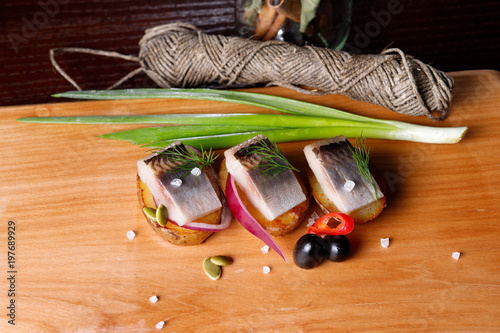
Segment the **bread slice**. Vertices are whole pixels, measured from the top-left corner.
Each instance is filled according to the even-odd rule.
[[[155,231],[159,235],[165,240],[175,245],[185,246],[201,244],[211,236],[213,232],[193,230],[178,226],[170,221],[169,220],[165,226],[160,226],[157,222],[151,219],[145,214],[144,215],[148,223]],[[156,204],[151,193],[146,185],[137,176],[137,193],[141,210],[146,207],[156,208]],[[222,212],[222,208],[203,217],[198,219],[194,222],[206,223],[215,225],[220,223]],[[222,202],[222,192],[220,188],[217,176],[213,168],[209,167],[204,169],[211,183]]]
[[[268,233],[272,236],[282,236],[294,230],[301,223],[304,218],[308,208],[310,199],[306,187],[298,176],[296,175],[297,178],[307,199],[303,202],[273,220],[266,219],[250,202],[241,188],[237,185],[238,194],[240,198],[249,212]],[[225,161],[225,158],[221,164],[219,175],[219,179],[222,191],[225,193],[228,174]]]
[[[386,188],[384,180],[382,176],[374,166],[370,164],[370,170],[380,189],[384,196],[378,200],[349,214],[353,219],[355,223],[364,223],[375,219],[382,211],[386,205]],[[325,213],[334,212],[338,212],[340,211],[333,202],[328,199],[311,169],[308,168],[307,173],[308,179],[311,189],[312,195],[320,207]]]

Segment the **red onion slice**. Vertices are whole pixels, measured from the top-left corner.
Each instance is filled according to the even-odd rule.
[[[239,197],[234,179],[229,173],[228,175],[226,189],[226,196],[229,207],[235,217],[243,227],[255,236],[259,238],[281,256],[285,261],[287,261],[282,251],[278,245],[267,232],[248,211]]]

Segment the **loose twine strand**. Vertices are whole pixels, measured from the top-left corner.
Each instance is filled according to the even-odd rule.
[[[60,67],[55,58],[55,54],[58,52],[75,53],[80,53],[89,54],[113,58],[117,58],[126,60],[130,61],[139,62],[139,57],[132,55],[126,55],[116,52],[110,51],[98,50],[86,48],[79,48],[76,47],[72,48],[61,48],[51,49],[49,54],[51,63],[58,73],[61,75],[78,90],[82,90],[80,86]],[[138,68],[123,77],[111,86],[106,89],[107,90],[113,89],[117,87],[129,79],[143,71],[143,68]]]
[[[449,111],[454,83],[453,79],[445,73],[437,70],[415,58],[405,55],[400,49],[394,48],[388,49],[377,55],[350,54],[345,52],[311,46],[297,46],[286,42],[273,40],[264,42],[220,35],[208,35],[193,25],[182,23],[175,23],[155,27],[146,31],[139,44],[140,48],[139,56],[125,55],[119,53],[81,48],[51,49],[51,61],[57,71],[79,90],[81,89],[60,67],[55,60],[54,51],[80,52],[124,59],[141,63],[139,68],[133,71],[107,89],[113,89],[140,72],[144,72],[159,86],[164,88],[209,86],[215,84],[229,87],[234,85],[245,86],[262,84],[282,86],[306,94],[342,94],[352,99],[379,105],[402,114],[416,116],[425,115],[434,120],[445,119]],[[434,117],[432,112],[441,112],[440,117]]]

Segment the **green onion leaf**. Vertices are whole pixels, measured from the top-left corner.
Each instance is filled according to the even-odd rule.
[[[216,148],[227,148],[260,133],[265,135],[275,142],[281,142],[322,139],[342,134],[347,137],[358,137],[362,134],[367,138],[409,141],[431,143],[457,143],[462,139],[468,129],[467,127],[436,127],[417,125],[396,121],[379,119],[357,115],[331,108],[286,98],[262,94],[227,90],[203,89],[129,89],[125,90],[89,91],[74,91],[53,95],[59,97],[98,100],[165,98],[207,100],[250,105],[290,114],[291,115],[263,114],[183,114],[114,116],[68,117],[22,118],[17,120],[27,122],[123,124],[123,123],[146,124],[154,123],[191,125],[195,126],[181,126],[175,129],[176,133],[171,130],[147,129],[140,131],[127,131],[109,134],[104,137],[157,147],[173,140],[172,136],[177,136],[175,140],[189,140],[188,144]]]
[[[264,129],[275,129],[273,128],[264,128],[261,126],[229,126],[215,125],[213,126],[174,126],[152,127],[141,128],[130,130],[101,135],[102,138],[127,141],[133,144],[141,145],[150,144],[156,142],[171,140],[175,141],[180,137],[186,137],[207,136],[221,134],[238,133],[248,131],[256,131]]]
[[[385,139],[385,134],[378,129],[351,127],[316,127],[314,128],[297,128],[275,129],[257,131],[212,135],[202,135],[190,137],[179,137],[179,138],[153,142],[143,146],[154,148],[161,148],[177,140],[196,147],[211,147],[214,149],[222,149],[232,147],[257,135],[262,134],[268,138],[273,142],[280,143],[296,141],[315,140],[320,140],[326,138],[334,137],[340,135],[353,138],[362,135],[368,138]],[[107,138],[113,138],[111,133]]]
[[[268,114],[240,113],[236,114],[209,113],[205,114],[170,114],[148,115],[137,115],[123,116],[119,115],[109,116],[90,116],[68,117],[44,117],[22,118],[18,121],[27,122],[73,124],[158,124],[181,125],[212,125],[241,126],[243,123],[246,126],[260,126],[264,128],[308,127],[317,126],[325,127],[328,126],[355,126],[360,125],[358,121],[331,118],[296,115]],[[368,126],[379,128],[391,128],[391,125],[374,123]]]

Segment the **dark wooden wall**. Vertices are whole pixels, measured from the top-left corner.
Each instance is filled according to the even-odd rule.
[[[0,105],[14,105],[56,102],[49,94],[74,89],[71,85],[52,69],[49,58],[49,49],[57,47],[85,47],[109,50],[130,54],[138,54],[138,43],[145,29],[162,24],[179,21],[193,23],[207,32],[229,35],[234,33],[234,0],[147,0],[3,0],[0,4]],[[386,47],[396,47],[444,71],[480,69],[500,69],[499,53],[500,47],[500,1],[487,0],[471,1],[447,0],[354,0],[351,32],[346,45],[346,51],[362,53],[378,53]],[[135,68],[136,64],[121,60],[105,59],[82,55],[69,54],[58,56],[59,62],[84,89],[104,89]],[[139,76],[126,83],[123,87],[153,87],[153,83],[146,76]]]

